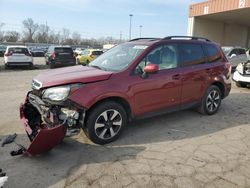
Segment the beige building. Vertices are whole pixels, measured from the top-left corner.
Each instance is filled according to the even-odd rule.
[[[235,46],[250,47],[250,0],[210,0],[207,1],[190,5],[189,9],[188,30],[188,35],[195,36],[200,36],[208,38],[213,41],[217,42],[224,46]]]

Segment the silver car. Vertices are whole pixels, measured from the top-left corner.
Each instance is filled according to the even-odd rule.
[[[248,61],[248,56],[247,58],[246,50],[244,48],[238,47],[222,47],[222,49],[229,62],[231,63],[232,67],[233,68],[235,69],[239,63],[244,63]]]

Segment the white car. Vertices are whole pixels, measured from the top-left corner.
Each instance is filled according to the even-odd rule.
[[[238,47],[222,47],[222,49],[229,62],[230,63],[231,63],[233,69],[235,69],[239,63],[244,63],[248,61],[248,56],[247,58],[246,50],[244,48]]]
[[[33,66],[33,58],[31,54],[26,46],[7,46],[4,56],[4,60],[5,68],[9,68],[11,66],[29,66],[31,69]]]
[[[77,48],[74,50],[75,54],[79,55],[77,54],[82,54],[80,53],[86,49],[84,48]]]
[[[236,69],[236,70],[233,75],[233,80],[237,83],[235,84],[239,87],[245,87],[250,86],[250,61],[249,61],[245,63],[242,63],[238,64],[237,68]]]

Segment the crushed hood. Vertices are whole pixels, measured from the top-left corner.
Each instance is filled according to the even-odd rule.
[[[100,81],[109,79],[113,72],[105,71],[92,67],[85,66],[79,65],[80,66],[75,66],[63,68],[54,69],[40,74],[33,79],[42,85],[39,87],[48,87],[73,83],[86,83]]]

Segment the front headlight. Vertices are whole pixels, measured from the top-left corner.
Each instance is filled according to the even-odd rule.
[[[237,67],[236,68],[237,71],[241,74],[245,73],[244,72],[244,68],[242,63],[239,63]]]
[[[49,100],[57,102],[66,100],[69,95],[69,94],[78,89],[83,85],[81,84],[73,84],[69,85],[55,87],[52,87],[44,90],[42,98],[45,99],[49,99]]]

